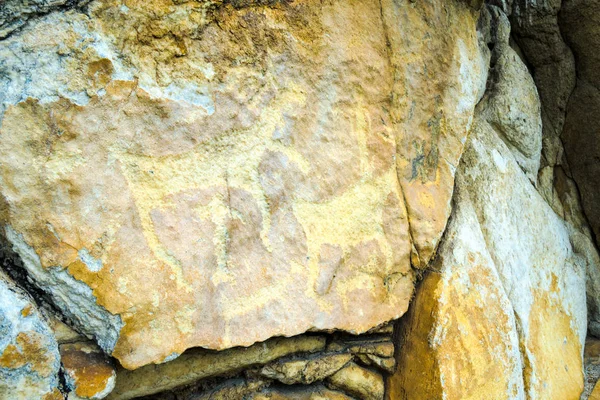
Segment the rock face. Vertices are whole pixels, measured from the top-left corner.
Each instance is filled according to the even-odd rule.
[[[472,399],[485,397],[515,399],[524,398],[521,358],[514,314],[510,302],[502,285],[468,194],[455,195],[456,202],[450,224],[439,250],[439,257],[434,263],[435,271],[427,275],[418,290],[410,310],[405,318],[400,335],[401,350],[398,362],[398,371],[389,381],[389,399],[412,399],[425,398]]]
[[[593,140],[600,111],[599,0],[201,0],[9,0],[0,3],[0,349],[0,399],[133,399],[143,397],[165,400],[314,399],[515,399],[574,400],[591,391],[595,374],[582,367],[586,330],[600,337],[600,261],[595,240],[599,237],[598,147]]]
[[[109,399],[132,399],[191,384],[201,379],[213,377],[229,372],[250,367],[256,364],[265,364],[281,357],[297,353],[314,353],[325,349],[326,339],[322,337],[299,337],[301,338],[281,339],[277,338],[248,348],[237,348],[218,353],[195,349],[177,358],[171,362],[156,366],[150,365],[131,371],[123,369],[118,372],[117,384]]]
[[[58,389],[59,382],[58,375],[60,364],[60,356],[58,350],[58,345],[46,321],[30,298],[19,290],[4,274],[0,273],[0,399],[33,399],[56,400],[63,398]]]
[[[564,224],[523,177],[508,152],[497,140],[492,129],[481,122],[472,132],[472,139],[464,155],[464,184],[471,196],[489,249],[514,312],[522,352],[526,392],[530,398],[566,399],[579,397],[583,380],[581,362],[587,322],[584,292],[585,265],[580,264],[569,242],[569,233]],[[560,351],[563,357],[556,358],[556,351]]]
[[[600,235],[600,208],[597,204],[600,200],[597,157],[600,155],[598,121],[597,111],[600,106],[600,74],[597,69],[600,61],[597,50],[600,43],[600,18],[598,14],[600,10],[600,2],[596,1],[583,2],[579,1],[565,1],[561,14],[561,26],[567,41],[574,53],[577,66],[577,82],[568,104],[566,120],[562,137],[565,144],[565,151],[574,178],[579,188],[584,209],[596,238]]]
[[[510,151],[487,122],[477,119],[459,169],[457,203],[450,227],[435,264],[440,270],[426,278],[407,321],[404,337],[401,341],[398,372],[390,381],[390,398],[417,399],[420,393],[429,393],[432,398],[477,398],[491,393],[499,398],[578,399],[583,387],[582,352],[586,329],[586,311],[584,293],[585,265],[580,265],[569,243],[569,232],[527,180]],[[423,353],[430,357],[426,363],[415,361],[423,359]]]
[[[432,264],[434,271],[423,281],[401,331],[397,373],[389,379],[389,399],[443,398],[578,399],[583,389],[582,355],[587,325],[586,300],[584,292],[587,262],[571,243],[571,231],[534,188],[535,178],[524,156],[534,161],[541,148],[542,130],[534,115],[541,113],[536,91],[520,60],[508,45],[508,20],[500,8],[490,7],[491,37],[494,43],[491,60],[496,63],[489,91],[479,105],[473,126],[458,169],[453,214],[436,259]],[[508,89],[518,85],[531,96],[507,96]]]
[[[316,1],[278,2],[266,7],[150,1],[124,6],[119,2],[91,2],[85,15],[74,10],[41,18],[0,43],[4,111],[0,133],[1,220],[7,241],[20,256],[29,275],[72,322],[128,368],[169,360],[194,345],[218,350],[309,330],[339,329],[359,333],[404,314],[413,291],[413,266],[425,267],[439,241],[449,214],[454,175],[478,96],[484,91],[485,65],[479,54],[475,26],[478,12],[462,2],[433,0],[413,5],[374,1],[321,3]]]
[[[600,262],[593,237],[597,225],[593,200],[595,185],[595,163],[590,161],[590,155],[594,153],[594,140],[587,140],[593,135],[595,112],[588,112],[599,107],[591,99],[581,100],[590,91],[586,88],[586,80],[581,77],[589,75],[594,56],[590,50],[586,68],[575,67],[584,56],[586,43],[593,43],[597,1],[577,2],[552,0],[546,1],[521,0],[514,3],[512,10],[514,37],[531,69],[541,99],[543,127],[543,146],[537,188],[554,211],[566,221],[571,234],[570,240],[581,256],[582,262],[587,263],[588,307],[590,332],[600,336]],[[585,214],[579,199],[583,199]]]
[[[76,343],[69,343],[60,345],[60,354],[67,388],[69,389],[68,400],[74,400],[87,399],[94,400],[104,399],[115,387],[116,375],[115,369],[111,362],[101,350],[93,343],[80,342]]]

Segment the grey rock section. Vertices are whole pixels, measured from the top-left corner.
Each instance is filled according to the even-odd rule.
[[[541,99],[543,127],[543,147],[537,187],[540,193],[557,214],[567,222],[572,244],[578,255],[580,263],[586,265],[589,326],[591,334],[600,335],[600,260],[597,249],[597,239],[600,228],[600,185],[598,156],[600,152],[597,127],[599,122],[600,96],[589,80],[598,82],[598,61],[599,32],[598,1],[558,0],[517,0],[505,3],[505,9],[512,12],[511,19],[514,37],[532,72]]]
[[[540,114],[540,101],[535,84],[527,68],[515,50],[509,46],[510,28],[510,23],[506,15],[498,7],[490,6],[488,10],[490,21],[490,40],[494,44],[491,59],[491,71],[486,94],[479,109],[485,109],[485,117],[492,124],[506,144],[511,150],[516,160],[531,182],[535,184],[540,163],[540,154],[542,147],[542,122]]]
[[[513,36],[518,44],[531,68],[534,79],[541,98],[544,131],[542,161],[542,167],[548,165],[552,166],[563,164],[562,144],[560,138],[564,123],[567,102],[575,84],[575,65],[573,55],[571,51],[564,41],[558,23],[558,15],[561,5],[561,0],[517,0],[513,3],[511,20],[513,28]]]
[[[16,287],[7,276],[0,272],[0,399],[39,399],[51,394],[58,394],[60,359],[58,345],[48,324],[29,296]]]
[[[579,363],[578,349],[583,349],[587,324],[585,292],[585,265],[580,264],[580,256],[574,252],[566,224],[554,213],[520,170],[507,146],[498,138],[491,125],[481,120],[476,120],[459,169],[457,184],[463,192],[468,192],[478,217],[485,240],[505,290],[514,310],[525,369],[525,380],[530,383],[526,390],[529,398],[550,398],[547,394],[559,392],[558,386],[571,382],[577,386],[579,377],[575,368]],[[545,360],[554,360],[556,347],[560,344],[569,349],[570,357],[564,357],[572,364],[563,371],[550,372]],[[553,329],[544,328],[551,321]],[[563,323],[560,318],[564,315],[568,323]],[[546,296],[553,299],[546,305]]]
[[[5,38],[18,29],[24,26],[30,19],[46,14],[55,10],[63,10],[87,3],[90,0],[4,0],[0,5],[0,39]]]
[[[564,0],[560,16],[560,26],[565,39],[575,55],[577,70],[577,83],[568,104],[565,124],[562,137],[570,170],[580,192],[582,205],[594,235],[597,246],[600,233],[600,53],[600,1],[594,0],[585,1],[573,0]],[[600,268],[596,267],[588,270],[588,303],[590,319],[590,332],[600,338]],[[582,242],[582,246],[588,249],[594,246]]]
[[[44,290],[55,306],[59,308],[66,317],[83,333],[90,337],[94,337],[101,348],[110,355],[118,339],[120,331],[124,324],[118,315],[113,315],[97,303],[91,288],[84,283],[77,280],[65,269],[57,267],[46,269],[42,267],[39,257],[35,252],[23,239],[22,235],[16,233],[10,226],[5,226],[6,240],[10,243],[13,251],[22,259],[22,266],[26,269],[28,276],[32,278],[40,288]]]
[[[133,78],[129,70],[122,65],[105,38],[91,27],[91,22],[86,15],[75,10],[49,14],[23,28],[19,35],[15,35],[0,41],[0,128],[6,107],[16,104],[30,97],[44,103],[66,98],[78,105],[84,105],[89,102],[90,96],[102,93],[101,89],[85,78],[85,74],[74,75],[68,72],[67,66],[73,63],[85,53],[90,54],[96,60],[109,59],[114,68],[112,79],[132,80]],[[52,31],[52,39],[40,44],[37,37],[43,37],[48,31]],[[74,32],[79,40],[70,46]]]

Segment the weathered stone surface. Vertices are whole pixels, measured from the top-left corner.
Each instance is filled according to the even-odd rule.
[[[115,389],[107,398],[111,400],[126,400],[176,388],[185,385],[194,383],[201,379],[212,377],[245,369],[255,365],[266,364],[278,358],[297,353],[312,353],[323,350],[325,346],[325,338],[320,336],[301,336],[293,338],[275,338],[263,343],[256,344],[248,348],[235,348],[219,352],[197,349],[190,350],[172,361],[157,365],[150,365],[133,370],[118,369]]]
[[[510,1],[485,11],[480,26],[482,35],[492,50],[490,80],[487,91],[481,103],[457,174],[454,215],[433,267],[437,272],[430,274],[423,283],[403,327],[397,372],[389,381],[389,399],[452,398],[519,398],[578,399],[583,387],[582,362],[582,345],[586,329],[586,309],[583,297],[585,272],[596,268],[597,254],[591,243],[570,182],[556,161],[544,161],[549,165],[542,170],[542,191],[567,224],[556,215],[535,189],[542,135],[539,102],[535,88],[526,68],[509,44],[510,25],[501,9],[510,10]],[[518,2],[516,18],[532,16],[519,8],[528,2]],[[524,40],[527,51],[531,51],[541,42]],[[557,40],[556,8],[553,12],[554,29],[549,36]],[[521,34],[531,27],[531,21],[520,21]],[[554,105],[566,102],[553,97]],[[545,8],[544,1],[532,6]]]
[[[592,232],[580,203],[580,191],[586,184],[576,186],[573,180],[579,178],[571,171],[582,170],[580,166],[590,159],[585,155],[593,152],[594,142],[586,140],[582,149],[577,136],[590,131],[595,114],[585,115],[586,111],[599,108],[587,99],[582,103],[574,103],[581,100],[580,86],[585,83],[578,83],[574,95],[572,93],[576,83],[576,67],[573,53],[564,40],[565,36],[572,49],[581,52],[570,36],[572,31],[587,32],[580,36],[582,44],[587,42],[595,13],[587,8],[594,2],[576,2],[553,0],[536,1],[524,0],[515,3],[513,15],[513,31],[532,72],[541,98],[543,126],[543,138],[542,165],[538,175],[538,190],[553,210],[567,222],[571,236],[571,241],[582,262],[586,264],[589,325],[590,332],[600,335],[600,260],[593,242]],[[567,107],[574,109],[568,124],[566,124]],[[565,150],[570,153],[572,160],[566,161]],[[591,163],[591,172],[596,167]],[[592,172],[591,179],[596,179]],[[589,188],[584,198],[589,195]],[[556,16],[560,16],[561,24]],[[579,133],[573,132],[575,128]]]
[[[87,342],[77,342],[79,343],[63,344],[59,345],[62,366],[64,371],[69,400],[97,400],[105,398],[114,388],[116,379],[116,371],[110,360],[106,356],[95,344]]]
[[[472,105],[480,99],[484,92],[487,75],[487,61],[480,51],[475,26],[478,14],[466,8],[468,2],[406,1],[382,0],[382,15],[386,25],[390,51],[389,57],[394,70],[391,116],[396,125],[397,137],[397,160],[398,176],[406,204],[413,247],[412,256],[413,265],[423,268],[427,265],[442,235],[449,214],[454,174],[472,118]]]
[[[335,390],[331,390],[321,385],[313,385],[308,387],[296,388],[270,388],[248,397],[248,400],[354,400],[354,398]]]
[[[590,97],[584,100],[586,89],[585,77],[597,74],[592,66],[597,58],[597,14],[598,6],[596,1],[546,0],[538,1],[520,0],[515,2],[512,12],[512,17],[514,37],[520,46],[531,70],[542,102],[543,136],[542,167],[539,173],[538,189],[557,214],[566,220],[572,233],[571,240],[580,253],[583,262],[587,263],[588,279],[588,301],[590,324],[590,331],[600,336],[600,265],[597,251],[594,247],[591,231],[580,204],[580,192],[572,179],[578,180],[586,213],[594,229],[594,202],[586,202],[586,197],[594,196],[593,189],[585,188],[585,181],[594,182],[596,168],[589,155],[594,152],[594,140],[578,139],[595,136],[594,125],[595,113],[590,111],[599,108]],[[566,120],[568,109],[573,111],[567,125]],[[577,173],[590,175],[584,178]],[[574,53],[577,59],[577,72]]]
[[[184,396],[183,399],[188,400],[228,400],[251,399],[253,395],[267,385],[268,381],[254,380],[249,381],[241,378],[234,378],[226,381],[219,385],[215,388],[206,392],[198,394],[192,394],[188,396]]]
[[[597,50],[600,42],[600,16],[598,12],[600,8],[600,3],[596,0],[563,0],[560,16],[560,26],[565,39],[575,56],[578,80],[582,78],[597,88],[600,87],[600,71],[597,69],[600,64],[600,55]]]
[[[457,188],[455,213],[435,264],[439,272],[431,273],[420,288],[404,327],[399,354],[398,372],[389,381],[390,398],[410,399],[447,397],[452,398],[517,398],[578,399],[583,389],[582,352],[586,329],[586,311],[584,295],[585,266],[570,245],[568,229],[544,201],[521,170],[512,153],[489,123],[477,116],[457,174]]]
[[[391,337],[385,336],[372,336],[370,337],[360,336],[355,338],[339,339],[331,341],[327,347],[327,351],[338,352],[346,352],[354,355],[356,360],[364,365],[373,366],[387,372],[391,373],[395,371],[396,363],[394,356],[395,348]]]
[[[87,339],[61,321],[57,319],[55,315],[51,315],[49,319],[49,325],[52,330],[54,336],[59,344],[68,343],[72,343],[81,342]]]
[[[593,391],[600,377],[600,340],[591,335],[586,340],[584,352],[585,380],[585,387],[584,392],[582,395],[582,400],[588,399]]]
[[[356,358],[361,364],[378,368],[384,372],[391,373],[395,373],[397,365],[394,357],[381,357],[371,354],[357,354]]]
[[[60,357],[58,351],[58,346],[46,321],[29,297],[13,285],[5,275],[0,272],[0,399],[35,399],[52,400],[63,399],[58,389],[59,382],[58,375],[60,364]]]
[[[291,336],[310,330],[342,329],[358,334],[404,314],[413,291],[413,266],[424,268],[436,248],[449,215],[454,174],[472,118],[474,105],[485,90],[486,63],[479,50],[476,30],[477,10],[458,0],[396,1],[316,1],[228,3],[230,2],[92,1],[84,14],[75,9],[37,19],[0,43],[1,112],[0,147],[0,218],[4,233],[31,277],[80,332],[93,337],[127,369],[171,359],[192,346],[221,349],[250,344],[278,335]]]
[[[588,398],[590,400],[600,400],[600,384],[598,383],[597,382],[592,392]]]
[[[597,245],[600,232],[600,208],[598,204],[600,197],[598,173],[599,169],[598,157],[600,153],[598,142],[600,136],[598,126],[600,120],[597,112],[600,108],[600,74],[598,68],[600,61],[597,49],[600,44],[600,33],[599,22],[600,2],[596,1],[585,2],[569,0],[564,2],[560,17],[560,25],[567,42],[575,54],[577,69],[577,84],[569,100],[562,138],[565,152],[573,179],[577,182],[583,208],[595,236]],[[590,332],[600,337],[600,263],[591,263],[588,272],[588,300],[590,320]],[[583,246],[589,248],[594,246],[584,243],[586,238],[581,238]]]
[[[328,384],[334,387],[360,399],[369,400],[383,400],[385,388],[383,379],[381,375],[374,371],[361,367],[354,363],[349,363],[348,365],[327,379]]]
[[[491,64],[493,68],[490,74],[488,87],[480,108],[484,109],[486,119],[495,128],[512,152],[518,163],[532,182],[537,182],[537,178],[542,147],[542,122],[540,110],[540,102],[535,84],[526,66],[519,56],[509,45],[510,29],[510,24],[506,15],[498,8],[491,6],[489,9],[491,20],[490,34],[492,43],[494,44],[491,56]]]
[[[7,1],[0,10],[0,98],[0,237],[21,259],[15,264],[78,332],[89,337],[122,363],[111,399],[126,399],[169,391],[162,399],[383,399],[384,372],[395,373],[388,381],[389,399],[456,398],[577,399],[582,389],[582,343],[586,328],[584,288],[586,274],[591,333],[600,331],[600,259],[579,203],[578,180],[595,235],[597,147],[593,143],[599,100],[597,1],[561,0],[492,0],[476,26],[481,0],[216,1],[126,0],[91,1],[83,13],[72,1]],[[12,331],[0,356],[8,383],[0,390],[20,390],[18,396],[58,398],[56,340],[61,344],[68,398],[102,398],[114,385],[114,371],[99,350],[86,351],[77,343],[82,337],[59,322],[50,330],[39,316],[42,345],[32,347]],[[430,267],[402,327],[397,370],[388,322],[404,314],[413,293],[413,279]],[[368,337],[312,336],[256,341],[320,330],[372,334]],[[568,99],[575,84],[575,59],[581,68],[565,119]],[[557,18],[558,14],[575,58],[563,41]],[[48,367],[44,375],[33,365],[39,361]],[[30,301],[11,286],[11,296]],[[11,327],[29,318],[12,316]],[[446,227],[455,186],[451,224]],[[509,13],[516,40],[510,39]]]
[[[558,21],[558,15],[561,8],[561,0],[519,0],[514,2],[511,19],[515,38],[531,69],[541,99],[543,128],[543,139],[542,166],[548,166],[564,165],[563,154],[563,147],[560,138],[564,123],[567,103],[575,85],[576,78],[575,63],[571,49],[565,44]]]
[[[397,372],[387,380],[387,394],[389,400],[420,399],[525,399],[519,343],[513,311],[491,256],[486,247],[486,243],[468,194],[461,192],[455,194],[453,214],[432,268],[420,286],[407,315],[402,319],[399,346]]]
[[[391,337],[376,337],[359,337],[351,339],[341,340],[334,340],[328,344],[327,349],[330,351],[342,351],[349,352],[353,354],[369,354],[384,357],[393,357],[395,349]]]
[[[501,281],[514,310],[523,363],[526,395],[536,398],[559,399],[578,398],[582,388],[582,353],[586,330],[585,277],[585,266],[574,252],[569,240],[569,232],[563,221],[556,216],[519,169],[511,153],[486,121],[477,120],[464,153],[459,172],[458,185],[469,193],[480,224],[487,248],[491,255]],[[556,356],[558,350],[562,354],[560,358]]]
[[[85,3],[90,0],[29,0],[25,1],[21,0],[4,0],[0,6],[0,39],[4,38],[12,33],[26,24],[28,20],[37,16],[42,15],[55,10],[59,10]]]
[[[267,378],[275,379],[287,385],[298,384],[310,384],[314,382],[321,381],[338,371],[353,359],[353,354],[331,354],[329,355],[320,355],[309,359],[287,360],[282,360],[272,364],[267,365],[260,370],[260,374]]]

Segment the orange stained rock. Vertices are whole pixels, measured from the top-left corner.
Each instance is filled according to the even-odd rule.
[[[111,390],[114,384],[116,373],[115,369],[104,353],[93,344],[84,343],[60,344],[61,361],[65,371],[73,382],[75,389],[75,394],[81,398],[93,398],[101,393]]]
[[[523,341],[529,352],[523,355],[525,384],[530,391],[537,394],[543,398],[551,399],[578,400],[584,388],[584,379],[582,350],[577,333],[573,327],[571,316],[564,311],[556,295],[560,289],[553,284],[550,292],[536,291],[529,321],[530,335]],[[532,369],[529,360],[528,353],[535,359],[536,367]]]
[[[14,343],[9,344],[0,355],[0,366],[5,368],[16,369],[26,366],[30,367],[32,371],[38,374],[42,377],[48,377],[52,372],[52,365],[54,358],[51,352],[46,351],[46,342],[40,333],[33,331],[25,331],[18,334]]]
[[[428,273],[417,289],[417,293],[408,312],[399,322],[400,331],[398,336],[397,369],[387,380],[387,394],[389,400],[449,399],[519,399],[524,397],[518,339],[511,305],[506,296],[481,232],[474,212],[467,199],[457,196],[457,205],[437,257],[432,266],[433,271]]]
[[[30,53],[64,44],[73,50],[62,62],[69,86],[62,93],[85,91],[86,100],[29,98],[7,108],[0,130],[1,224],[16,233],[23,253],[38,255],[41,268],[61,270],[93,290],[88,300],[119,319],[117,343],[106,348],[128,369],[161,362],[194,346],[217,349],[248,345],[277,335],[290,336],[310,330],[344,330],[359,334],[404,314],[413,292],[413,266],[424,267],[435,250],[449,214],[454,172],[477,98],[477,12],[457,0],[427,0],[406,7],[391,1],[299,1],[241,8],[224,5],[206,8],[206,2],[128,1],[112,0],[91,4],[88,17],[72,12],[70,24],[32,25],[25,42]],[[81,323],[77,330],[98,337],[97,325]],[[469,77],[461,72],[464,66],[474,67]]]
[[[48,393],[43,396],[42,400],[64,400],[65,398],[63,394],[61,393],[59,389],[55,388],[52,392]]]

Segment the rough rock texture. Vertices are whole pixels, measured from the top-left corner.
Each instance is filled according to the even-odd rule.
[[[574,252],[569,240],[569,232],[563,221],[559,219],[521,173],[511,155],[499,140],[496,134],[486,122],[480,121],[473,130],[462,160],[461,183],[470,194],[489,250],[514,311],[522,352],[526,393],[535,398],[578,398],[583,384],[582,365],[582,354],[587,322],[585,295],[585,266]],[[561,353],[561,358],[556,357],[557,350]]]
[[[584,355],[585,377],[586,377],[584,393],[582,395],[581,400],[594,399],[590,396],[596,388],[600,375],[600,340],[590,335],[586,340]]]
[[[600,75],[599,71],[600,59],[598,53],[600,42],[600,1],[564,1],[560,20],[561,30],[574,53],[577,67],[577,82],[568,104],[566,119],[562,137],[565,147],[565,151],[573,177],[577,183],[581,196],[582,204],[596,239],[597,246],[600,235],[600,191],[599,168],[600,146],[598,145],[600,136],[598,111],[600,107]],[[600,271],[590,269],[588,293],[593,294],[589,299],[590,317],[590,331],[600,338]]]
[[[400,398],[417,399],[419,395],[414,390],[423,385],[434,393],[446,393],[451,398],[477,398],[483,393],[491,393],[500,398],[578,399],[583,389],[582,353],[587,321],[584,287],[585,265],[580,265],[570,245],[568,230],[541,197],[522,172],[510,151],[487,122],[477,119],[461,162],[458,181],[459,193],[468,192],[468,197],[457,197],[458,202],[471,200],[478,223],[473,223],[473,217],[458,215],[459,228],[451,228],[449,240],[458,240],[441,249],[441,276],[428,277],[423,288],[425,292],[416,299],[417,315],[405,339],[406,347],[401,342],[398,373],[390,383]],[[423,354],[429,355],[431,368],[424,365],[412,366],[412,371],[423,371],[418,379],[412,379],[411,369],[401,367],[424,358]],[[482,379],[464,378],[466,360],[470,360],[472,367]],[[494,375],[498,380],[485,379],[485,366],[500,368]],[[475,345],[486,339],[503,346],[483,347]],[[496,296],[494,308],[482,311],[481,307]],[[467,288],[478,293],[456,296]],[[515,382],[515,364],[520,359],[516,369],[523,372]],[[444,305],[451,297],[461,305]],[[462,349],[466,354],[455,360],[457,349]],[[469,268],[481,270],[479,274],[469,275]],[[495,336],[503,337],[503,341],[490,339]],[[505,295],[512,307],[506,307]],[[498,319],[491,322],[490,317],[495,314]],[[521,350],[520,357],[514,353],[517,348]],[[518,347],[513,341],[518,335]],[[482,231],[478,240],[477,228]],[[474,322],[474,326],[469,326],[466,321]]]
[[[384,381],[379,373],[360,366],[354,363],[349,364],[328,378],[328,384],[335,388],[343,390],[358,398],[366,400],[383,400],[384,396]]]
[[[4,0],[0,7],[0,39],[4,38],[13,33],[26,24],[29,19],[33,19],[38,16],[46,14],[52,11],[68,9],[70,7],[85,4],[88,0]]]
[[[571,400],[590,393],[597,373],[587,345],[584,372],[583,343],[589,318],[589,332],[600,336],[600,258],[594,240],[599,235],[596,131],[600,106],[600,0],[258,0],[7,0],[0,3],[0,265],[11,277],[0,276],[0,398],[33,399],[131,399],[143,396],[153,400],[326,399],[520,399]]]
[[[389,381],[389,399],[445,398],[578,399],[583,389],[582,353],[587,324],[586,301],[584,294],[587,260],[571,242],[572,228],[556,214],[535,188],[536,178],[525,156],[534,161],[541,150],[542,129],[539,120],[540,107],[535,88],[520,60],[508,45],[508,21],[500,8],[490,7],[490,35],[493,45],[491,62],[495,64],[486,95],[480,104],[458,169],[453,214],[438,255],[432,266],[434,270],[424,281],[401,330],[397,372]],[[531,92],[526,96],[505,96],[516,86]]]
[[[59,382],[58,375],[60,365],[60,356],[58,350],[58,345],[45,319],[30,298],[13,284],[4,274],[0,272],[0,399],[33,399],[54,400],[63,399],[58,389]]]
[[[393,371],[395,366],[393,341],[390,332],[379,332],[361,336],[335,335],[304,335],[292,338],[276,338],[245,348],[235,348],[219,352],[197,349],[189,350],[174,360],[158,365],[149,365],[132,371],[121,368],[117,369],[116,387],[107,399],[130,399],[142,396],[157,395],[153,399],[175,399],[179,400],[216,399],[234,400],[242,398],[268,398],[272,396],[279,398],[324,398],[331,394],[343,399],[352,397],[356,390],[376,390],[371,394],[380,397],[384,386],[383,373]],[[356,371],[364,382],[357,387],[343,383],[348,381]],[[346,373],[337,374],[349,366],[355,366]],[[172,393],[174,397],[163,397],[167,393]],[[323,385],[329,386],[331,390],[325,390]],[[338,385],[332,383],[335,378]]]
[[[111,362],[101,350],[94,343],[78,342],[76,343],[63,344],[59,346],[62,365],[65,375],[67,389],[69,390],[68,397],[69,400],[97,400],[105,398],[115,387],[116,375],[115,369]]]
[[[494,127],[505,143],[511,150],[515,159],[532,182],[536,183],[538,170],[540,166],[540,155],[542,147],[542,123],[540,109],[540,102],[536,86],[526,66],[517,53],[510,46],[509,41],[511,28],[507,16],[499,8],[490,7],[481,18],[484,22],[489,17],[489,35],[488,42],[494,45],[490,60],[492,69],[486,93],[479,107],[484,110],[486,120]]]
[[[265,364],[280,357],[296,353],[313,353],[325,349],[325,338],[321,336],[314,337],[313,336],[284,339],[275,339],[246,348],[236,348],[221,352],[215,352],[198,349],[189,351],[172,361],[164,364],[146,366],[132,371],[124,369],[119,369],[115,388],[108,398],[124,400],[160,392],[193,383],[201,379],[220,375],[229,372],[244,369],[256,364]]]
[[[0,133],[0,218],[6,238],[22,259],[30,276],[79,330],[94,338],[127,368],[168,360],[194,345],[218,350],[309,330],[338,329],[359,333],[404,314],[413,291],[412,265],[425,268],[441,236],[449,213],[454,174],[478,97],[483,93],[486,68],[479,54],[475,25],[478,12],[462,1],[430,0],[413,4],[393,1],[273,2],[269,6],[157,1],[126,3],[119,1],[91,2],[84,14],[76,10],[40,18],[0,43],[2,102],[5,106]]]
[[[247,398],[250,400],[354,400],[354,398],[335,390],[331,390],[321,385],[299,389],[297,388],[291,388],[269,389],[254,395]]]
[[[558,16],[561,6],[561,0],[516,0],[513,5],[511,18],[513,27],[514,37],[531,69],[541,99],[543,126],[544,133],[543,138],[542,166],[557,167],[561,168],[566,166],[563,159],[563,147],[560,137],[563,128],[567,103],[575,84],[575,65],[573,55],[571,51],[564,41],[558,23]],[[504,11],[510,13],[510,6]]]
[[[596,174],[592,172],[596,167],[595,162],[590,162],[595,143],[593,121],[597,114],[598,104],[584,96],[586,83],[580,77],[590,71],[594,54],[584,69],[577,66],[573,51],[579,53],[577,60],[582,59],[582,48],[594,41],[593,31],[597,25],[593,22],[597,17],[597,1],[578,2],[553,0],[534,1],[528,0],[517,0],[512,7],[514,37],[531,69],[541,99],[543,127],[543,147],[541,165],[538,176],[538,189],[548,203],[567,222],[571,235],[571,241],[587,266],[588,311],[590,320],[590,331],[600,336],[600,261],[588,220],[594,230],[594,211],[595,203],[590,200],[594,195]],[[579,37],[579,48],[575,42],[575,36]],[[582,202],[585,209],[585,216],[582,207]],[[570,32],[581,32],[574,35]]]
[[[590,400],[600,400],[600,384],[597,383],[592,392],[588,398]]]
[[[455,194],[455,205],[449,226],[439,250],[438,257],[433,265],[434,270],[421,283],[409,312],[402,320],[400,335],[401,346],[398,355],[398,371],[388,382],[388,399],[468,399],[489,398],[524,399],[521,357],[513,310],[501,282],[486,243],[468,194]]]
[[[352,360],[353,355],[348,353],[338,354],[324,355],[308,359],[285,360],[263,367],[260,373],[266,378],[275,379],[287,385],[300,384],[310,384],[316,381],[321,381],[327,377],[335,373],[341,369]]]

